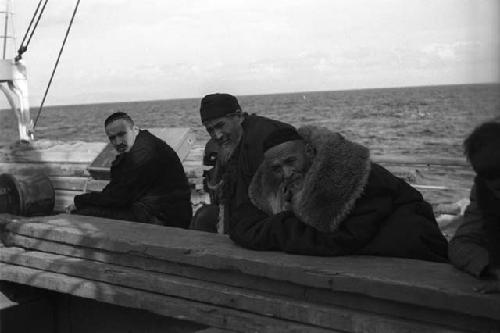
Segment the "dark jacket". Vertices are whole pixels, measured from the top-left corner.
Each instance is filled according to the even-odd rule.
[[[101,192],[91,192],[76,196],[74,200],[76,207],[80,209],[89,206],[116,208],[129,208],[133,204],[139,202],[154,216],[165,222],[165,225],[182,227],[187,228],[190,222],[192,211],[190,199],[190,191],[183,167],[175,151],[166,143],[145,130],[140,130],[132,147],[129,152],[118,155],[111,165],[111,181]]]
[[[370,162],[366,148],[349,142],[340,136],[326,130],[311,127],[299,129],[299,133],[317,149],[316,157],[305,178],[303,194],[294,210],[271,214],[264,201],[269,201],[275,186],[258,170],[250,187],[250,196],[253,201],[240,205],[231,221],[230,236],[237,244],[256,250],[279,250],[291,253],[312,255],[329,256],[352,254],[365,254],[411,258],[442,262],[447,260],[447,242],[439,229],[430,205],[422,199],[421,194],[401,179],[396,177],[379,165]],[[262,171],[267,166],[263,162]]]
[[[230,219],[236,207],[248,201],[248,188],[253,176],[263,159],[262,142],[272,132],[279,128],[290,125],[271,119],[255,115],[245,115],[242,123],[243,133],[240,143],[225,166],[216,165],[217,180],[223,179],[223,185],[218,196],[220,202],[224,204],[227,208],[225,219]]]
[[[467,272],[477,277],[483,276],[488,266],[499,266],[500,244],[500,199],[496,199],[497,203],[493,203],[495,197],[493,193],[487,189],[477,176],[470,193],[470,202],[465,211],[462,224],[459,226],[449,244],[449,257],[452,264],[458,268]]]

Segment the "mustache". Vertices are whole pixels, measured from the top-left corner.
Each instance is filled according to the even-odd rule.
[[[299,175],[287,180],[282,183],[282,191],[285,196],[293,196],[293,194],[300,190],[302,186],[303,180],[303,176]]]
[[[300,174],[299,174],[294,175],[294,176],[287,179],[283,181],[283,185],[286,187],[289,187],[287,186],[292,185],[298,181],[302,180],[303,178],[304,177]]]

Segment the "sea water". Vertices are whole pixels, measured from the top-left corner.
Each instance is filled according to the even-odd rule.
[[[475,126],[484,121],[500,115],[500,85],[490,85],[459,85],[341,91],[309,92],[267,95],[238,96],[243,111],[260,115],[290,123],[296,126],[311,125],[323,126],[340,132],[350,139],[368,146],[374,154],[409,155],[419,157],[463,157],[462,141]],[[106,141],[103,126],[104,119],[114,111],[127,111],[140,127],[190,127],[195,131],[198,141],[202,143],[209,139],[200,122],[199,112],[200,98],[62,106],[44,107],[36,130],[37,138],[65,140]]]

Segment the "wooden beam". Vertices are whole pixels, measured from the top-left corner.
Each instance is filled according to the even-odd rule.
[[[8,173],[16,175],[19,174],[24,174],[41,173],[45,174],[49,176],[53,176],[78,177],[88,177],[89,175],[86,169],[88,164],[84,163],[8,163],[0,162],[0,173]]]
[[[308,325],[266,317],[222,307],[157,294],[153,293],[75,277],[24,267],[6,264],[0,264],[0,279],[33,286],[58,292],[91,299],[112,304],[141,309],[166,316],[194,321],[210,326],[242,332],[305,332],[324,333],[333,331]]]
[[[114,285],[153,292],[168,296],[179,297],[199,302],[222,306],[270,317],[298,322],[305,324],[349,332],[357,331],[357,326],[362,323],[365,330],[375,331],[396,332],[403,331],[407,332],[438,331],[429,325],[412,321],[404,320],[337,307],[320,305],[309,302],[298,301],[280,296],[266,294],[256,291],[219,285],[214,283],[164,274],[155,273],[116,265],[106,264],[42,252],[27,252],[19,248],[10,248],[0,252],[0,261],[16,265],[92,280],[108,283]]]
[[[292,255],[273,252],[259,252],[242,249],[231,242],[226,236],[166,227],[80,216],[59,215],[54,217],[26,218],[9,223],[4,227],[8,232],[45,240],[120,253],[132,253],[142,256],[213,269],[224,270],[236,270],[242,273],[314,287],[343,292],[360,293],[370,297],[422,306],[435,309],[447,309],[448,311],[500,320],[500,299],[474,293],[471,288],[478,282],[474,278],[457,272],[450,265],[395,258],[376,258],[369,256],[350,256],[329,258]]]
[[[80,141],[76,142],[44,140],[40,140],[31,142],[27,144],[4,146],[0,146],[0,161],[5,163],[80,163],[89,164],[105,146],[106,144],[102,142],[84,142]]]
[[[374,298],[358,293],[349,293],[301,285],[281,280],[276,280],[258,276],[245,274],[235,270],[218,270],[172,262],[151,257],[146,257],[129,254],[123,254],[49,241],[37,238],[31,238],[11,233],[7,233],[4,239],[6,246],[18,247],[79,258],[94,261],[139,269],[143,271],[180,276],[230,286],[258,291],[268,295],[279,295],[301,301],[344,307],[365,312],[373,312],[390,316],[394,316],[408,320],[415,320],[440,326],[475,332],[481,332],[490,331],[492,327],[498,326],[498,322],[481,317],[474,317],[450,312],[446,309],[439,310]]]
[[[374,155],[371,157],[374,162],[379,163],[385,165],[419,165],[424,166],[447,167],[461,167],[470,168],[469,164],[463,159],[446,158],[424,157],[420,157],[405,155],[406,156],[384,155]]]

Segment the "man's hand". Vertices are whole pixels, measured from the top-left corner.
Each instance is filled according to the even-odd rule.
[[[291,201],[292,193],[288,190],[284,184],[281,184],[277,192],[273,195],[268,198],[272,212],[272,214],[277,214],[282,212],[291,210]]]
[[[68,205],[65,209],[65,213],[70,214],[76,210],[76,206],[73,204]]]

